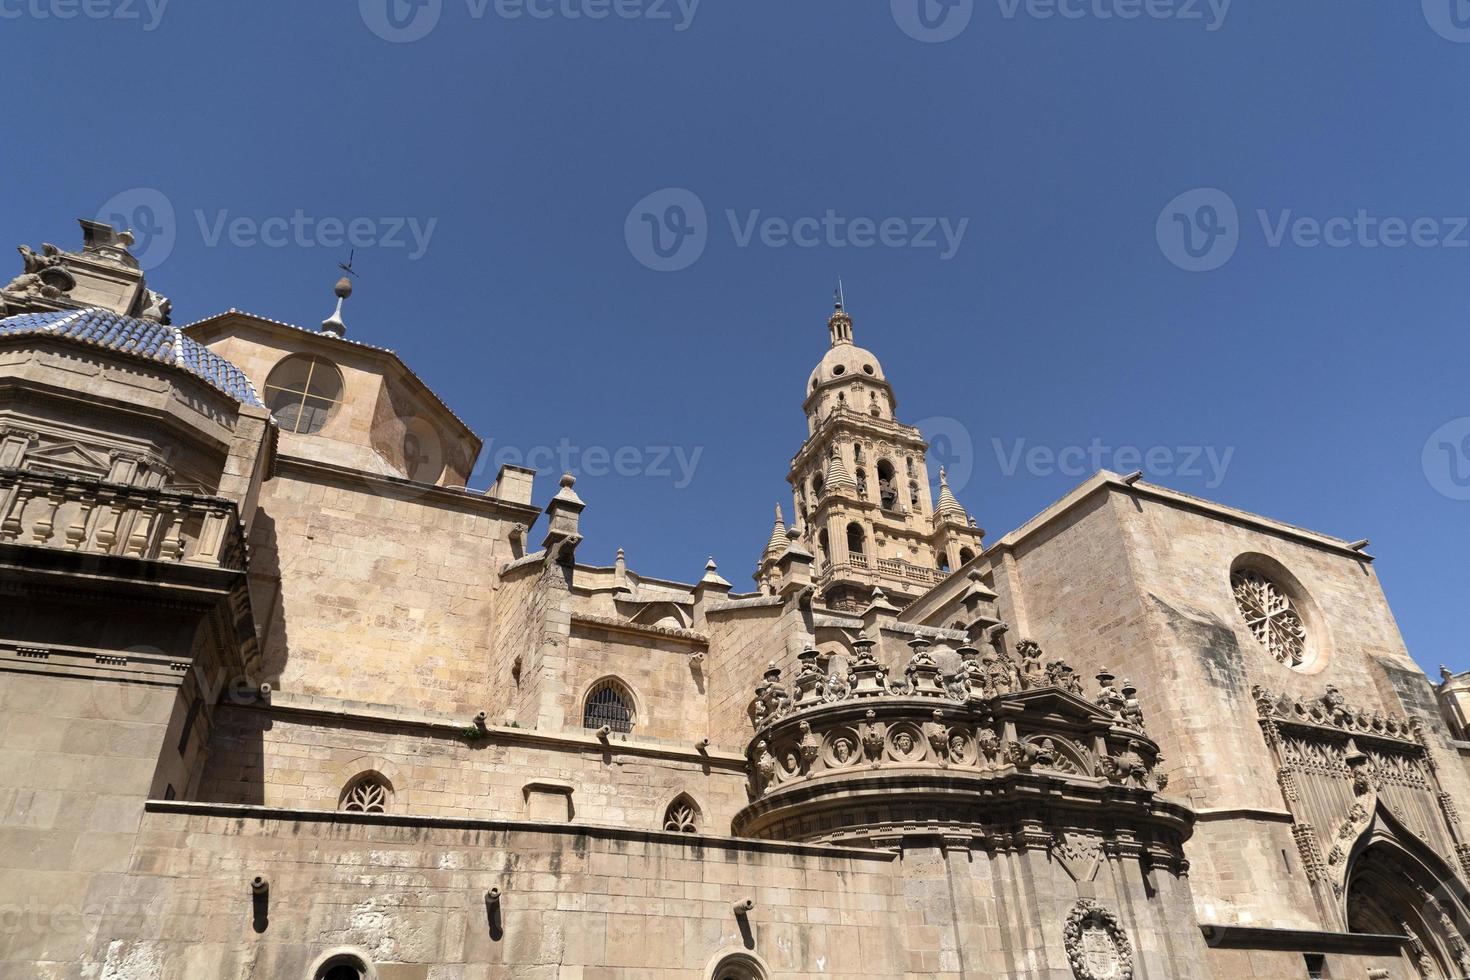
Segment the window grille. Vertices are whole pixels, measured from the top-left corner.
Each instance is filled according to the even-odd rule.
[[[585,703],[584,728],[594,730],[607,726],[614,732],[624,734],[632,732],[634,720],[631,695],[617,680],[609,679],[598,682],[589,693]]]

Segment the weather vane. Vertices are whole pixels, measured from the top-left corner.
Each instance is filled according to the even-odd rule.
[[[355,257],[355,248],[350,251],[348,262],[344,263],[338,263],[338,267],[345,273],[350,276],[357,277],[358,275],[352,268]]]

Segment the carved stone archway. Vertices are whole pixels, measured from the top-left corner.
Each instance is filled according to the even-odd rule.
[[[1469,923],[1453,874],[1438,874],[1434,868],[1396,840],[1382,825],[1374,827],[1352,861],[1344,897],[1344,916],[1352,932],[1407,936],[1404,955],[1422,978],[1449,978],[1470,975],[1470,952],[1463,935]]]

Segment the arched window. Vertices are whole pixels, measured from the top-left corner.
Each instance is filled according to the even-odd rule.
[[[909,482],[909,489],[910,504],[917,511],[920,505],[919,488],[917,482]]]
[[[865,461],[864,450],[861,443],[854,443],[854,457],[855,463],[861,464]]]
[[[829,553],[829,537],[827,529],[823,528],[819,533],[818,540],[819,557],[824,561],[828,560]]]
[[[859,498],[867,499],[868,494],[868,480],[866,470],[858,467],[855,475]]]
[[[950,565],[948,557],[944,552],[940,552],[938,558],[938,569],[941,573],[948,574],[950,571]]]
[[[614,732],[624,734],[630,733],[634,725],[634,701],[627,687],[615,678],[606,678],[593,685],[585,700],[583,728],[594,730],[607,726]]]
[[[319,432],[342,402],[343,382],[341,372],[328,360],[312,355],[292,355],[281,361],[269,374],[264,387],[265,401],[272,415],[283,431],[298,434],[310,434]]]
[[[967,547],[960,549],[959,557],[961,564],[966,564],[973,560],[975,556],[973,550]]]
[[[339,804],[339,810],[351,812],[378,813],[385,812],[391,797],[391,787],[383,776],[375,772],[369,772],[354,778],[343,791]]]
[[[879,461],[877,465],[880,505],[884,510],[895,510],[898,504],[898,492],[893,464],[888,460],[884,459]]]
[[[850,555],[865,555],[865,535],[862,527],[856,523],[850,523],[847,528],[847,547]]]
[[[663,826],[664,830],[681,833],[697,833],[700,814],[697,804],[686,794],[680,794],[665,811]]]
[[[824,483],[824,479],[820,473],[814,476],[811,482],[813,499],[818,501],[823,497]]]
[[[710,980],[769,980],[770,973],[755,956],[747,953],[734,953],[718,958],[710,972]]]
[[[365,959],[355,951],[333,951],[322,957],[310,974],[312,980],[372,980],[376,975]]]

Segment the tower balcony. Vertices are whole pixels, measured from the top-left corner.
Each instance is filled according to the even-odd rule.
[[[781,684],[779,669],[769,668],[750,708],[755,731],[748,747],[751,801],[734,819],[734,833],[757,838],[895,846],[911,834],[963,839],[982,847],[1051,846],[1069,833],[1084,833],[1104,822],[1121,830],[1115,839],[1152,856],[1155,864],[1178,866],[1192,826],[1192,811],[1159,795],[1167,783],[1157,745],[1147,736],[1134,688],[1125,681],[1121,691],[1106,670],[1099,674],[1099,692],[1092,702],[1083,697],[1079,678],[1062,660],[1043,664],[1039,647],[1023,641],[1020,666],[1002,652],[962,648],[963,667],[945,676],[921,639],[900,680],[872,656],[872,640],[860,640],[854,661],[824,675],[816,651],[805,652],[791,692]]]

